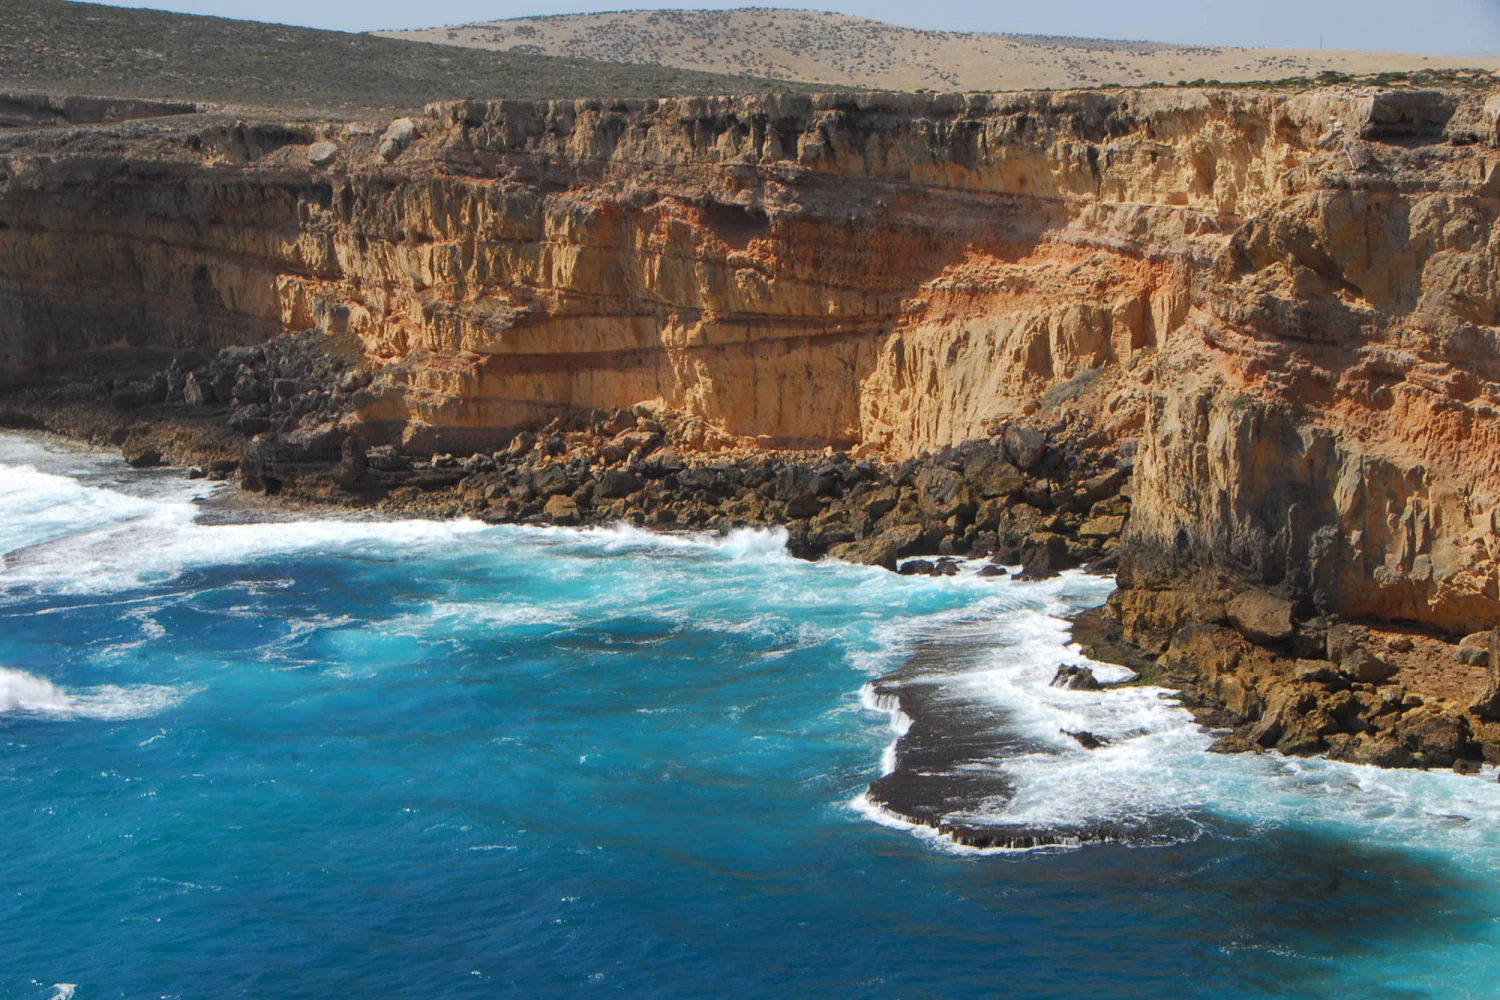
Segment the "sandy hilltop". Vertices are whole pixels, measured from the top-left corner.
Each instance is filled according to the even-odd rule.
[[[1011,90],[1161,83],[1269,81],[1329,72],[1354,75],[1452,68],[1500,69],[1500,54],[1447,56],[1387,52],[1194,46],[1032,35],[919,30],[836,13],[764,8],[728,10],[642,10],[517,18],[376,34],[453,46],[802,80],[834,86],[900,90]]]

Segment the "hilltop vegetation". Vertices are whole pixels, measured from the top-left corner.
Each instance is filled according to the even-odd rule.
[[[470,96],[496,98],[644,97],[694,93],[729,93],[790,89],[792,85],[782,81],[649,65],[629,65],[524,53],[496,53],[373,36],[56,0],[0,0],[0,87],[155,98],[170,97],[267,107],[350,112],[415,108],[430,100]]]
[[[1415,54],[1325,50],[1259,49],[1013,34],[918,30],[847,15],[805,10],[745,8],[733,10],[643,10],[521,18],[380,34],[498,52],[544,54],[813,81],[825,86],[904,90],[1005,90],[1255,81],[1315,78],[1324,72],[1361,76],[1385,72],[1409,73],[1457,66],[1500,70],[1500,57],[1440,57]]]

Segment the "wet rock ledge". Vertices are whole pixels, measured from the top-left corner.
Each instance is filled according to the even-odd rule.
[[[1252,586],[1228,576],[1206,574],[1168,586],[1144,586],[1135,580],[1128,554],[1116,578],[1120,585],[1105,606],[1082,615],[1073,634],[1093,658],[1119,663],[1139,671],[1143,680],[1179,690],[1199,722],[1220,735],[1212,749],[1222,752],[1267,751],[1399,768],[1450,768],[1467,773],[1477,772],[1484,761],[1500,762],[1500,629],[1456,637],[1399,623],[1352,621],[1317,614],[1284,592]]]

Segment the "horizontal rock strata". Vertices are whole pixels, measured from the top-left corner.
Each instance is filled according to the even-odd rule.
[[[1343,89],[1299,92],[1169,90],[947,95],[792,95],[626,101],[445,102],[408,121],[337,125],[219,119],[0,134],[0,380],[31,392],[15,419],[56,419],[62,406],[106,436],[175,403],[224,408],[187,438],[236,452],[248,485],[275,488],[314,470],[350,494],[398,473],[432,487],[462,471],[457,507],[517,520],[622,516],[648,523],[789,522],[795,546],[873,563],[1002,545],[960,447],[978,441],[1021,479],[1004,508],[1038,512],[1021,536],[1048,559],[1108,544],[1122,567],[1110,627],[1144,664],[1181,677],[1251,745],[1423,766],[1468,759],[1491,742],[1483,673],[1458,640],[1500,624],[1500,364],[1497,236],[1500,98],[1478,91]],[[269,357],[221,372],[222,348],[250,348],[302,330],[346,366],[304,390]],[[1129,511],[1078,498],[1089,479],[1129,467]],[[652,508],[645,472],[669,450],[685,465],[650,481],[673,498]],[[92,380],[70,404],[55,380],[89,373],[111,383],[107,407]],[[1027,468],[1027,434],[1065,466]],[[837,494],[820,495],[818,468],[840,455]],[[898,506],[877,515],[856,507],[890,488]],[[746,471],[791,449],[766,486]],[[1354,667],[1326,643],[1352,627]],[[1439,729],[1460,718],[1449,740],[1387,735]]]

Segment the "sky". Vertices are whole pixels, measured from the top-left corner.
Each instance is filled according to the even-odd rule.
[[[1205,44],[1307,48],[1323,47],[1437,53],[1500,52],[1500,0],[1236,0],[1076,0],[1048,3],[1025,0],[946,0],[915,5],[908,0],[813,0],[803,3],[778,3],[773,0],[661,2],[626,0],[592,6],[575,0],[301,0],[116,0],[115,5],[144,7],[354,31],[435,26],[511,17],[634,7],[699,9],[750,6],[813,7],[921,28],[952,30],[1015,32]]]

